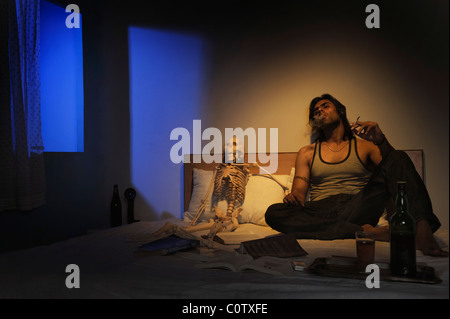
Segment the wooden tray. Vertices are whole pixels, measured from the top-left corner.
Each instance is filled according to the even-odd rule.
[[[369,274],[358,270],[357,260],[355,257],[337,256],[333,256],[328,258],[316,258],[314,262],[307,268],[307,272],[309,272],[324,276],[357,279],[366,279]],[[421,265],[417,265],[417,274],[413,277],[405,277],[392,275],[390,271],[389,264],[385,262],[376,262],[374,263],[380,267],[380,280],[383,281],[411,282],[412,283],[437,284],[443,281],[435,275],[435,272],[433,267]]]

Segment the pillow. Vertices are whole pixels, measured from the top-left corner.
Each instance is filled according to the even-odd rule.
[[[265,214],[268,207],[275,203],[281,203],[285,195],[282,187],[267,175],[251,175],[246,188],[246,193],[242,211],[238,218],[239,223],[251,223],[263,226],[267,226],[265,219]],[[273,175],[281,184],[286,186],[289,179],[289,175]]]
[[[208,190],[211,181],[213,176],[213,170],[205,170],[193,168],[193,186],[192,193],[188,209],[183,215],[183,217],[186,221],[190,221],[194,218],[197,211],[201,204],[202,199],[204,198]],[[214,211],[211,211],[211,205],[213,189],[211,191],[206,201],[205,209],[202,215],[199,217],[198,222],[203,221],[208,221],[214,217]]]

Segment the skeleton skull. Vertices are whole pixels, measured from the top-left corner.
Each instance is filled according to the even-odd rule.
[[[225,163],[244,163],[244,146],[240,141],[240,140],[235,137],[233,137],[226,142],[225,147]]]

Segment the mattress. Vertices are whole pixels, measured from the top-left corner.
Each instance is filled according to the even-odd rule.
[[[234,251],[239,245],[223,245],[218,243],[206,254],[202,251],[198,258],[194,256],[197,252],[180,252],[163,256],[151,256],[137,258],[133,255],[136,245],[147,240],[148,235],[161,228],[168,221],[143,221],[104,230],[49,245],[0,254],[0,298],[119,298],[174,299],[188,300],[195,299],[221,299],[225,300],[274,299],[361,298],[449,298],[449,279],[448,258],[428,257],[417,251],[417,263],[433,267],[437,276],[443,281],[438,284],[433,284],[381,281],[380,288],[367,288],[364,280],[323,276],[303,271],[294,271],[287,275],[273,275],[260,272],[234,272],[222,269],[200,269],[196,267],[201,259],[207,259],[217,254]],[[336,255],[352,257],[356,256],[355,239],[329,241],[317,240],[297,240],[308,255],[294,258],[309,266],[316,258]],[[236,231],[250,233],[263,237],[276,233],[268,227],[248,223],[240,226]],[[389,242],[376,242],[376,261],[389,261]],[[67,270],[67,265],[77,265],[79,272],[79,288],[69,288],[66,284],[73,272]],[[449,238],[448,230],[440,230],[435,234],[438,241],[444,249],[448,250]],[[184,222],[179,219],[173,219],[169,222],[182,226]]]

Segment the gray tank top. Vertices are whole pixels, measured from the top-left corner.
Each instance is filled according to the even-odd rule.
[[[321,142],[317,142],[315,148],[311,166],[310,185],[310,201],[316,201],[337,194],[357,194],[367,183],[372,173],[364,166],[357,153],[356,144],[356,140],[354,137],[349,144],[349,152],[344,160],[336,163],[329,163],[324,161],[321,156]]]

